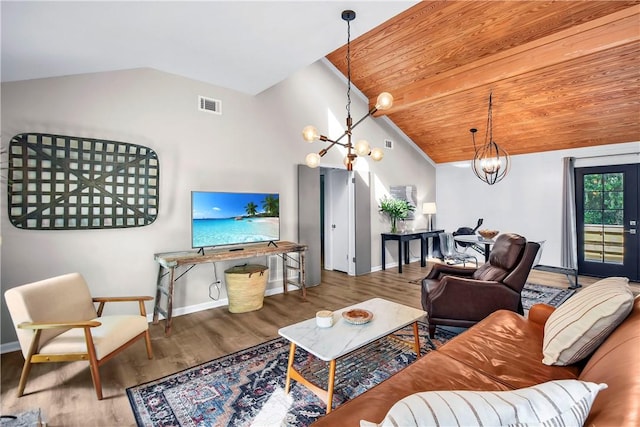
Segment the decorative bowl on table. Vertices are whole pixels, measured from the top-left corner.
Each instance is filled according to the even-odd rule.
[[[499,231],[495,230],[481,229],[483,230],[478,230],[478,234],[483,238],[489,240],[493,239],[495,237],[499,234]]]
[[[352,309],[342,313],[342,317],[348,322],[356,325],[368,323],[373,317],[373,313],[370,311],[362,309]]]

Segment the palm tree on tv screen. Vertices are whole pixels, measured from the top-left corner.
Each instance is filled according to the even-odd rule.
[[[254,216],[256,215],[258,206],[254,203],[252,202],[250,202],[246,204],[245,210],[248,216]]]
[[[269,216],[279,216],[279,199],[273,195],[267,195],[263,201],[263,208],[268,215]]]

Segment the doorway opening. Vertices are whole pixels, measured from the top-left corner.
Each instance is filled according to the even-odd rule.
[[[320,214],[321,220],[320,226],[322,261],[321,261],[322,269],[338,271],[349,274],[353,273],[349,260],[354,258],[352,250],[353,219],[351,214],[353,201],[351,185],[351,180],[352,173],[343,169],[331,168],[320,168],[321,182],[320,202],[321,210]]]
[[[370,172],[350,171],[340,168],[321,168],[320,175],[323,177],[320,184],[322,190],[318,196],[320,197],[321,215],[320,225],[321,245],[323,249],[322,262],[322,269],[344,272],[352,276],[364,274],[371,272],[371,205]]]

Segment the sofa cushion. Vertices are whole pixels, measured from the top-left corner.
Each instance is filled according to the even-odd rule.
[[[391,408],[380,425],[362,420],[361,427],[414,427],[430,425],[457,426],[483,425],[498,426],[583,425],[589,413],[592,404],[599,391],[606,388],[606,384],[598,384],[573,380],[557,380],[521,389],[510,391],[434,391],[417,393],[402,399]]]
[[[510,233],[506,233],[499,236],[492,248],[489,257],[489,264],[508,270],[512,270],[519,261],[523,250],[526,244],[526,239],[518,234]]]
[[[568,365],[573,364],[589,356],[628,315],[631,311],[633,303],[633,295],[628,285],[628,279],[623,277],[610,277],[599,281],[585,288],[573,296],[553,312],[545,324],[543,346],[543,363],[549,365]]]
[[[102,324],[97,327],[91,328],[91,333],[96,353],[97,360],[101,360],[110,354],[123,344],[148,330],[148,325],[146,317],[139,315],[110,315],[91,319]],[[83,328],[74,328],[67,331],[44,344],[40,349],[39,354],[48,355],[72,353],[84,353],[88,352]]]
[[[313,427],[358,426],[361,420],[365,419],[380,422],[392,406],[399,400],[411,394],[422,391],[445,390],[481,390],[504,391],[510,388],[486,376],[472,368],[436,351],[431,351],[415,362],[381,383],[335,409],[329,414],[313,423]]]
[[[561,379],[577,379],[580,371],[579,366],[548,366],[542,363],[543,325],[532,322],[523,316],[509,310],[501,310],[493,313],[476,325],[436,350],[489,376],[513,389],[519,389],[552,380]]]
[[[505,269],[500,267],[494,266],[488,263],[485,263],[476,270],[473,275],[472,278],[476,280],[491,281],[501,281],[508,275],[508,271]]]
[[[498,236],[489,256],[489,261],[478,268],[473,275],[473,279],[489,281],[502,281],[520,260],[523,249],[526,244],[526,238],[512,233],[506,233]]]

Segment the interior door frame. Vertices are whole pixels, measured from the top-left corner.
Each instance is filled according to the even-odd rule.
[[[321,212],[322,206],[320,168],[310,168],[303,164],[298,164],[298,241],[308,245],[307,258],[307,282],[313,285],[321,283],[322,262],[322,237],[321,229],[324,225],[321,220]],[[371,199],[370,172],[352,172],[354,179],[352,180],[353,196],[350,200],[350,205],[354,215],[349,215],[355,223],[350,234],[350,246],[353,250],[350,264],[354,268],[347,274],[352,275],[365,274],[371,272],[371,253],[372,249],[371,220]],[[331,201],[324,200],[325,205]]]
[[[598,277],[617,276],[625,276],[632,280],[640,280],[640,266],[638,260],[640,256],[640,238],[638,224],[640,217],[640,163],[579,167],[575,167],[576,203],[576,228],[578,252],[578,268],[579,274],[590,275]],[[621,264],[591,262],[585,259],[584,254],[585,239],[583,234],[584,224],[584,176],[590,174],[604,174],[622,171],[625,175],[624,186],[625,197],[624,202],[623,226],[624,256]]]

